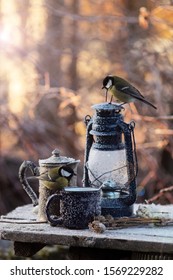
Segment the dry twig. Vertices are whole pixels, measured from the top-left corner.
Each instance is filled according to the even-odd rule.
[[[173,186],[169,186],[171,187],[165,188],[160,190],[158,194],[157,194],[151,198],[145,201],[147,204],[153,203],[153,202],[157,200],[164,195],[164,193],[173,191]]]
[[[110,215],[109,215],[105,217],[103,216],[98,216],[93,222],[89,224],[89,229],[97,233],[101,233],[105,231],[106,229],[109,230],[113,230],[130,227],[140,226],[149,225],[160,226],[164,226],[173,225],[173,219],[157,218],[150,218],[132,217],[128,217],[114,218]],[[103,227],[103,226],[105,226],[104,230]]]

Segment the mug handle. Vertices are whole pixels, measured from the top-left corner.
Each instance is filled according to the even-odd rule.
[[[47,218],[50,223],[51,226],[62,225],[63,221],[62,217],[58,217],[57,219],[57,216],[60,216],[60,201],[62,197],[62,195],[60,194],[54,194],[50,196],[47,201],[45,210],[46,212]],[[58,201],[57,205],[58,203],[58,209],[56,211],[59,213],[56,213],[56,216],[50,215],[50,212],[49,212],[51,204],[54,200],[57,200]]]
[[[34,207],[38,205],[38,199],[36,194],[29,184],[27,179],[26,174],[27,169],[30,169],[32,172],[34,176],[40,175],[39,174],[38,167],[31,161],[24,161],[21,165],[19,169],[19,179],[21,183],[23,188],[31,199]]]

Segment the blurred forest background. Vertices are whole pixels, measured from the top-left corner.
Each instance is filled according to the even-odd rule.
[[[0,214],[4,214],[18,206],[31,202],[19,184],[18,169],[23,160],[28,159],[38,163],[38,159],[48,158],[56,147],[60,149],[62,155],[73,157],[81,160],[79,171],[79,184],[81,184],[83,161],[85,146],[85,129],[84,118],[86,114],[94,115],[91,106],[96,103],[105,102],[104,93],[101,89],[103,78],[108,74],[115,74],[126,78],[140,90],[147,99],[157,106],[157,111],[146,105],[138,103],[125,106],[124,117],[126,123],[133,119],[136,123],[135,134],[139,166],[138,185],[138,203],[152,197],[162,189],[173,185],[173,73],[173,1],[131,0],[10,0],[0,0],[0,157]],[[164,193],[157,202],[165,204],[173,202],[173,195],[172,191]]]

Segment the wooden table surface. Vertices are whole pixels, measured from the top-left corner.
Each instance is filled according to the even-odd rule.
[[[33,213],[33,205],[25,205],[25,206],[16,208],[16,209],[5,216],[2,216],[0,220],[0,239],[9,240],[16,242],[32,243],[45,244],[56,244],[69,246],[86,247],[105,249],[123,250],[127,251],[144,252],[152,252],[173,254],[173,226],[165,226],[161,227],[157,226],[141,226],[111,230],[107,230],[103,233],[99,234],[93,232],[88,229],[82,230],[72,230],[61,227],[52,227],[47,223],[36,223],[36,214]],[[173,206],[165,206],[165,209],[169,208]]]

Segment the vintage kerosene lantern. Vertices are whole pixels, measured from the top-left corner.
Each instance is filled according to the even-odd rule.
[[[136,199],[136,187],[137,163],[134,134],[134,122],[126,123],[123,121],[123,117],[121,113],[123,107],[120,105],[105,103],[92,106],[95,111],[94,117],[86,116],[85,120],[87,127],[86,148],[85,152],[84,173],[83,183],[85,187],[96,187],[101,188],[102,194],[101,207],[103,216],[109,214],[114,217],[131,216],[133,213],[133,205]]]

